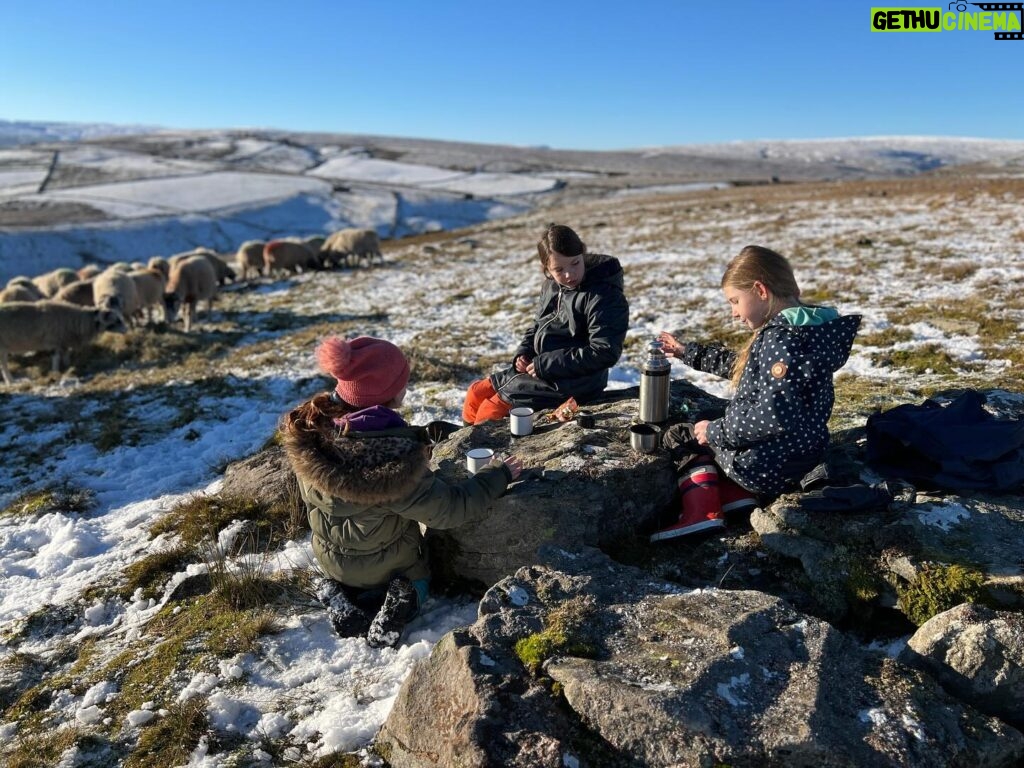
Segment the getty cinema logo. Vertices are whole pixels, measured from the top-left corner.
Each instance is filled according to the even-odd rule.
[[[972,3],[962,1],[950,2],[945,9],[938,7],[871,7],[871,30],[875,32],[924,32],[955,31],[993,31],[995,40],[1022,40],[1022,17],[1024,13],[1024,2]]]

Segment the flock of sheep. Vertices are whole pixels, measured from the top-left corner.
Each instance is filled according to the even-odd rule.
[[[240,277],[248,281],[260,275],[269,276],[343,266],[371,265],[383,262],[377,232],[366,229],[342,229],[328,236],[244,242],[234,256],[237,274],[228,259],[202,247],[166,258],[153,256],[147,264],[118,262],[102,270],[94,265],[75,270],[63,267],[33,278],[19,276],[11,279],[0,293],[0,370],[7,385],[13,381],[8,366],[9,355],[48,351],[53,353],[52,370],[57,373],[68,361],[69,352],[104,331],[125,332],[129,324],[152,323],[154,307],[162,310],[165,322],[173,324],[184,306],[183,327],[187,334],[196,323],[197,304],[206,301],[208,313],[221,286]]]

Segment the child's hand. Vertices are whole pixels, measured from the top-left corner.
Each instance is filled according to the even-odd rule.
[[[693,430],[694,436],[699,445],[707,445],[708,443],[706,432],[710,422],[707,420],[703,420],[694,424]]]
[[[673,336],[665,331],[659,333],[657,340],[661,342],[663,346],[663,350],[668,357],[677,357],[683,352],[683,345]]]
[[[514,369],[519,373],[529,373],[533,375],[528,369],[533,367],[531,361],[524,356],[522,355],[516,357],[514,364]]]
[[[517,480],[520,476],[523,468],[522,460],[518,457],[514,455],[508,455],[502,460],[505,466],[509,469],[513,481]]]

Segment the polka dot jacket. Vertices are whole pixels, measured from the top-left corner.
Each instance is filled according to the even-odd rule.
[[[828,443],[827,425],[834,403],[833,375],[847,360],[861,319],[859,315],[840,316],[818,325],[794,325],[780,313],[758,331],[735,395],[721,418],[711,422],[707,430],[708,443],[715,455],[716,462],[729,477],[750,491],[764,495],[775,495],[796,486],[804,475],[820,462]],[[679,358],[691,367],[725,377],[730,377],[736,354],[720,346],[688,342]]]

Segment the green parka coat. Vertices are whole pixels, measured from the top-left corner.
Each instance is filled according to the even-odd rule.
[[[429,577],[420,524],[430,528],[448,529],[483,518],[494,500],[501,496],[512,478],[504,464],[490,465],[457,485],[449,485],[429,469],[429,446],[413,437],[389,436],[355,439],[340,435],[327,445],[315,445],[312,437],[285,435],[285,449],[297,477],[313,536],[312,544],[315,557],[326,575],[350,587],[365,589],[386,585],[393,576],[403,575],[412,580]]]

